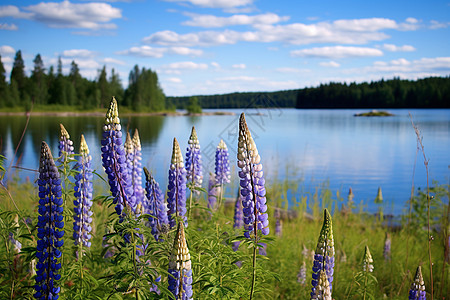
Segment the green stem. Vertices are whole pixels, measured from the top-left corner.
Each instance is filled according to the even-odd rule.
[[[367,264],[367,269],[365,273],[365,277],[364,288],[363,300],[367,299],[366,298],[367,283],[367,279],[368,267],[369,267]]]
[[[189,207],[188,216],[188,220],[190,220],[191,213],[192,207],[192,202],[193,192],[191,189],[189,199]]]
[[[255,282],[256,282],[256,259],[257,245],[256,241],[255,241],[253,249],[253,266],[252,281],[251,285],[250,300],[253,298]]]

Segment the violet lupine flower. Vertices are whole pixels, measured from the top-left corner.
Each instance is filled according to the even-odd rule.
[[[186,155],[186,161],[185,166],[187,173],[187,181],[193,184],[193,187],[201,187],[203,181],[202,164],[202,160],[200,146],[196,131],[193,125],[189,140]],[[194,189],[192,192],[199,194],[199,191]]]
[[[171,163],[169,171],[169,179],[167,195],[168,197],[168,215],[170,228],[174,227],[176,223],[176,219],[180,217],[184,220],[186,226],[187,226],[186,209],[186,171],[184,167],[183,159],[179,145],[175,137],[173,143],[173,149]]]
[[[127,171],[126,158],[122,139],[122,135],[117,103],[114,96],[111,101],[110,107],[106,115],[105,122],[103,129],[102,142],[102,163],[106,173],[108,176],[108,180],[113,198],[113,203],[116,204],[115,209],[118,215],[121,216],[124,208],[128,206],[133,209],[134,205],[130,196],[132,193],[129,177]]]
[[[128,201],[134,205],[131,208],[134,213],[139,215],[139,210],[137,213],[136,211],[138,204],[136,200],[136,197],[134,193],[134,182],[132,181],[133,177],[134,166],[134,158],[135,154],[134,145],[129,132],[127,132],[126,141],[125,139],[124,147],[126,162],[126,171],[128,179],[130,184],[129,189],[130,194],[128,194]]]
[[[416,271],[415,278],[414,276],[414,281],[411,286],[409,293],[409,300],[426,300],[426,297],[425,286],[422,274],[421,267],[419,266]]]
[[[321,269],[318,274],[317,284],[316,287],[311,294],[311,300],[320,300],[332,300],[331,293],[331,285],[328,278],[327,279],[326,271],[322,269]]]
[[[229,156],[228,149],[224,141],[223,142],[222,138],[217,147],[215,157],[215,172],[216,184],[219,185],[230,183],[230,177],[231,179],[229,161]]]
[[[306,265],[305,261],[303,261],[302,265],[297,275],[297,282],[301,284],[301,285],[305,285],[306,283]]]
[[[62,239],[64,233],[62,189],[60,176],[58,170],[55,165],[50,149],[46,143],[42,142],[40,159],[39,176],[38,182],[39,188],[39,213],[37,227],[38,232],[37,235],[38,239],[36,257],[38,259],[37,268],[37,272],[34,297],[37,299],[58,299],[60,290],[57,282],[61,277],[59,270],[61,267],[59,260],[62,254],[59,248],[65,243]]]
[[[217,186],[216,183],[215,174],[211,173],[210,174],[208,185],[208,200],[207,207],[212,210],[215,208],[220,189],[220,186]]]
[[[237,198],[235,204],[234,217],[234,221],[233,228],[236,229],[242,228],[244,224],[243,217],[242,199],[243,197],[240,192],[240,189],[239,189]]]
[[[132,140],[134,151],[133,171],[132,174],[132,184],[137,204],[141,203],[144,199],[144,189],[142,186],[142,162],[141,164],[142,156],[142,149],[138,131],[136,128]]]
[[[75,191],[74,195],[76,198],[74,201],[74,221],[73,226],[74,232],[73,234],[75,246],[81,244],[86,247],[91,247],[91,235],[90,233],[92,229],[91,225],[93,212],[91,210],[92,205],[93,189],[92,178],[93,180],[93,171],[91,167],[91,162],[92,158],[89,154],[89,149],[84,137],[84,135],[81,135],[80,154],[76,168],[78,172],[75,176]]]
[[[334,267],[335,254],[333,233],[332,228],[332,219],[327,209],[324,209],[324,216],[323,225],[319,237],[315,252],[314,259],[312,279],[312,286],[311,299],[317,299],[319,298],[314,298],[319,288],[319,284],[321,279],[321,274],[322,272],[329,282],[329,290],[331,295],[332,290],[332,286]],[[324,286],[320,287],[322,292],[325,292],[326,290]]]
[[[256,232],[260,229],[263,235],[269,235],[269,224],[267,210],[266,199],[265,195],[266,191],[264,186],[265,182],[263,175],[262,165],[260,159],[257,148],[246,123],[244,113],[240,115],[239,130],[238,153],[238,160],[237,164],[241,171],[239,171],[240,183],[244,216],[244,236],[248,238],[252,235],[256,241],[258,237]]]
[[[283,236],[282,235],[282,224],[280,210],[281,209],[277,208],[276,207],[274,215],[275,221],[275,235],[279,237]]]
[[[366,245],[365,247],[365,251],[363,261],[363,271],[366,272],[373,272],[374,268],[373,263],[373,259],[368,246]]]
[[[58,147],[59,151],[59,152],[58,156],[62,159],[63,163],[65,161],[68,155],[74,154],[74,149],[72,140],[70,140],[70,136],[69,134],[63,125],[64,124],[60,124],[60,138]]]
[[[386,231],[385,239],[383,255],[385,259],[386,260],[390,260],[391,256],[391,241],[390,234],[387,232]]]
[[[176,299],[181,299],[185,300],[189,299],[193,299],[192,282],[192,272],[190,256],[186,241],[183,222],[179,222],[176,236],[174,242],[172,252],[169,259],[168,280],[169,286],[168,288],[172,293]]]
[[[144,201],[144,213],[148,214],[152,217],[149,217],[149,222],[151,229],[152,233],[156,241],[160,240],[159,235],[163,232],[167,231],[169,224],[166,208],[164,201],[164,195],[160,189],[159,185],[154,178],[150,173],[147,168],[144,167],[144,171],[146,178],[146,201]]]

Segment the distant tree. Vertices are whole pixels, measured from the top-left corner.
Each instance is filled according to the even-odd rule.
[[[108,103],[108,102],[111,98],[112,95],[110,95],[109,86],[107,78],[106,66],[103,66],[102,70],[100,71],[99,76],[97,82],[97,86],[100,91],[100,99],[101,107],[103,107],[103,103]]]
[[[63,76],[63,69],[61,57],[59,55],[58,59],[57,68],[57,75],[58,77]]]
[[[34,60],[34,66],[30,80],[30,90],[31,100],[36,103],[41,104],[46,104],[47,100],[48,88],[47,89],[45,69],[43,61],[40,55],[41,54],[37,54]]]
[[[11,73],[10,80],[11,84],[14,80],[16,83],[17,89],[19,92],[19,99],[18,104],[22,104],[21,101],[26,92],[25,90],[27,82],[27,78],[25,72],[25,66],[20,49],[16,53],[15,58],[13,63],[13,67]]]
[[[202,111],[202,109],[198,102],[198,98],[195,96],[189,98],[188,104],[186,108],[188,113],[190,114],[194,114],[201,113]]]
[[[108,96],[110,97],[115,96],[118,100],[119,102],[123,101],[123,93],[124,93],[122,84],[119,76],[117,72],[116,74],[114,67],[111,71],[111,75],[109,79],[109,90],[111,95]]]
[[[1,54],[0,56],[0,107],[9,106],[11,105],[8,85],[6,81],[5,71],[3,63],[1,59]]]

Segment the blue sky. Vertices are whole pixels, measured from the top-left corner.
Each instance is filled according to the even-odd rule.
[[[120,75],[125,87],[128,83],[128,75],[134,64],[156,70],[165,95],[174,96],[251,91],[272,91],[308,87],[330,82],[358,82],[392,78],[396,76],[407,79],[450,75],[450,1],[307,1],[231,0],[185,0],[71,1],[51,2],[4,0],[0,6],[0,54],[8,76],[17,50],[21,50],[28,74],[32,70],[34,57],[39,53],[43,57],[45,68],[55,64],[60,56],[67,74],[72,60],[77,63],[83,76],[94,80],[105,64],[109,73],[113,67]]]

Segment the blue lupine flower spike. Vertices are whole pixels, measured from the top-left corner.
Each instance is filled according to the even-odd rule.
[[[385,260],[390,260],[391,256],[391,238],[389,233],[387,232],[386,231],[385,240],[383,254]]]
[[[134,152],[133,170],[132,175],[132,182],[136,203],[138,204],[142,202],[144,198],[144,189],[142,185],[142,162],[141,164],[142,156],[142,149],[138,131],[136,128],[132,140]]]
[[[73,154],[74,154],[73,140],[70,140],[70,136],[69,134],[63,125],[64,124],[60,124],[60,136],[58,148],[59,150],[58,156],[61,158],[62,162],[66,161],[67,156]]]
[[[106,114],[105,123],[103,127],[102,144],[102,163],[106,173],[108,176],[108,180],[113,198],[113,203],[116,204],[115,209],[118,215],[121,216],[124,208],[128,206],[133,209],[134,205],[130,196],[132,194],[131,183],[128,176],[125,152],[122,139],[122,135],[117,103],[114,96],[111,101],[110,107]]]
[[[182,218],[187,226],[186,207],[186,171],[184,167],[183,159],[179,145],[175,137],[173,143],[173,149],[171,163],[169,171],[168,189],[167,193],[168,199],[168,215],[170,228],[175,227],[177,217],[178,218]]]
[[[76,168],[78,172],[75,177],[75,191],[74,195],[76,198],[74,201],[74,221],[73,225],[74,231],[73,235],[75,245],[81,244],[86,247],[90,247],[91,232],[92,228],[90,224],[92,223],[92,216],[93,212],[91,211],[93,194],[93,186],[92,182],[93,178],[93,171],[91,167],[91,162],[92,158],[89,154],[89,149],[84,137],[84,135],[81,135],[80,154]]]
[[[133,177],[134,165],[134,161],[135,151],[133,142],[131,136],[129,132],[127,132],[127,135],[125,140],[124,147],[126,162],[126,171],[128,180],[130,185],[129,186],[128,202],[133,204],[132,208],[131,206],[132,211],[136,213],[136,207],[137,203],[136,198],[134,192],[134,182],[132,181]]]
[[[314,298],[317,293],[318,289],[320,288],[323,293],[327,291],[324,286],[320,287],[319,286],[320,280],[326,277],[328,281],[330,296],[332,292],[332,286],[334,267],[335,254],[333,233],[332,228],[332,219],[327,209],[324,209],[324,216],[323,225],[319,237],[314,256],[313,272],[312,277],[312,286],[311,299],[320,299],[318,298]],[[323,274],[321,275],[322,270]]]
[[[322,269],[322,270],[319,271],[318,276],[317,282],[318,282],[314,290],[311,294],[311,300],[320,300],[332,300],[331,293],[331,286],[326,274],[326,271]]]
[[[238,166],[241,170],[239,172],[242,201],[244,216],[244,236],[248,238],[258,239],[257,231],[260,229],[263,235],[269,235],[269,224],[267,212],[265,182],[263,175],[262,165],[260,159],[257,148],[246,123],[244,113],[240,115],[239,129],[239,133],[237,161]]]
[[[37,231],[37,235],[38,239],[36,257],[38,259],[36,277],[35,292],[34,297],[37,299],[58,299],[60,290],[57,281],[62,277],[59,273],[61,266],[60,260],[62,254],[59,249],[63,244],[62,236],[64,235],[63,208],[61,181],[58,170],[55,165],[50,149],[46,143],[42,142],[40,158],[39,177],[38,181],[39,189],[39,199]]]
[[[160,189],[159,184],[155,180],[151,173],[144,166],[144,171],[146,178],[146,201],[144,201],[144,212],[150,215],[149,219],[149,223],[151,230],[152,234],[157,241],[160,240],[160,233],[167,231],[169,222],[168,221],[167,213],[166,208],[164,201],[164,195]]]
[[[174,242],[173,248],[169,260],[168,279],[169,285],[169,289],[176,299],[182,299],[184,300],[193,299],[192,280],[192,272],[190,256],[186,241],[183,222],[179,222],[176,236]]]
[[[187,173],[187,181],[193,184],[194,187],[201,187],[203,180],[202,164],[202,160],[200,146],[196,131],[193,125],[189,140],[186,155],[186,161],[185,166]],[[195,190],[195,192],[198,196],[199,191]]]
[[[221,139],[218,146],[217,145],[215,160],[215,170],[216,184],[219,185],[230,183],[230,179],[231,175],[230,176],[229,156],[228,149],[224,141]]]
[[[425,286],[422,274],[421,268],[422,267],[418,266],[414,279],[414,281],[411,286],[411,288],[409,292],[409,300],[426,300],[426,297]]]

